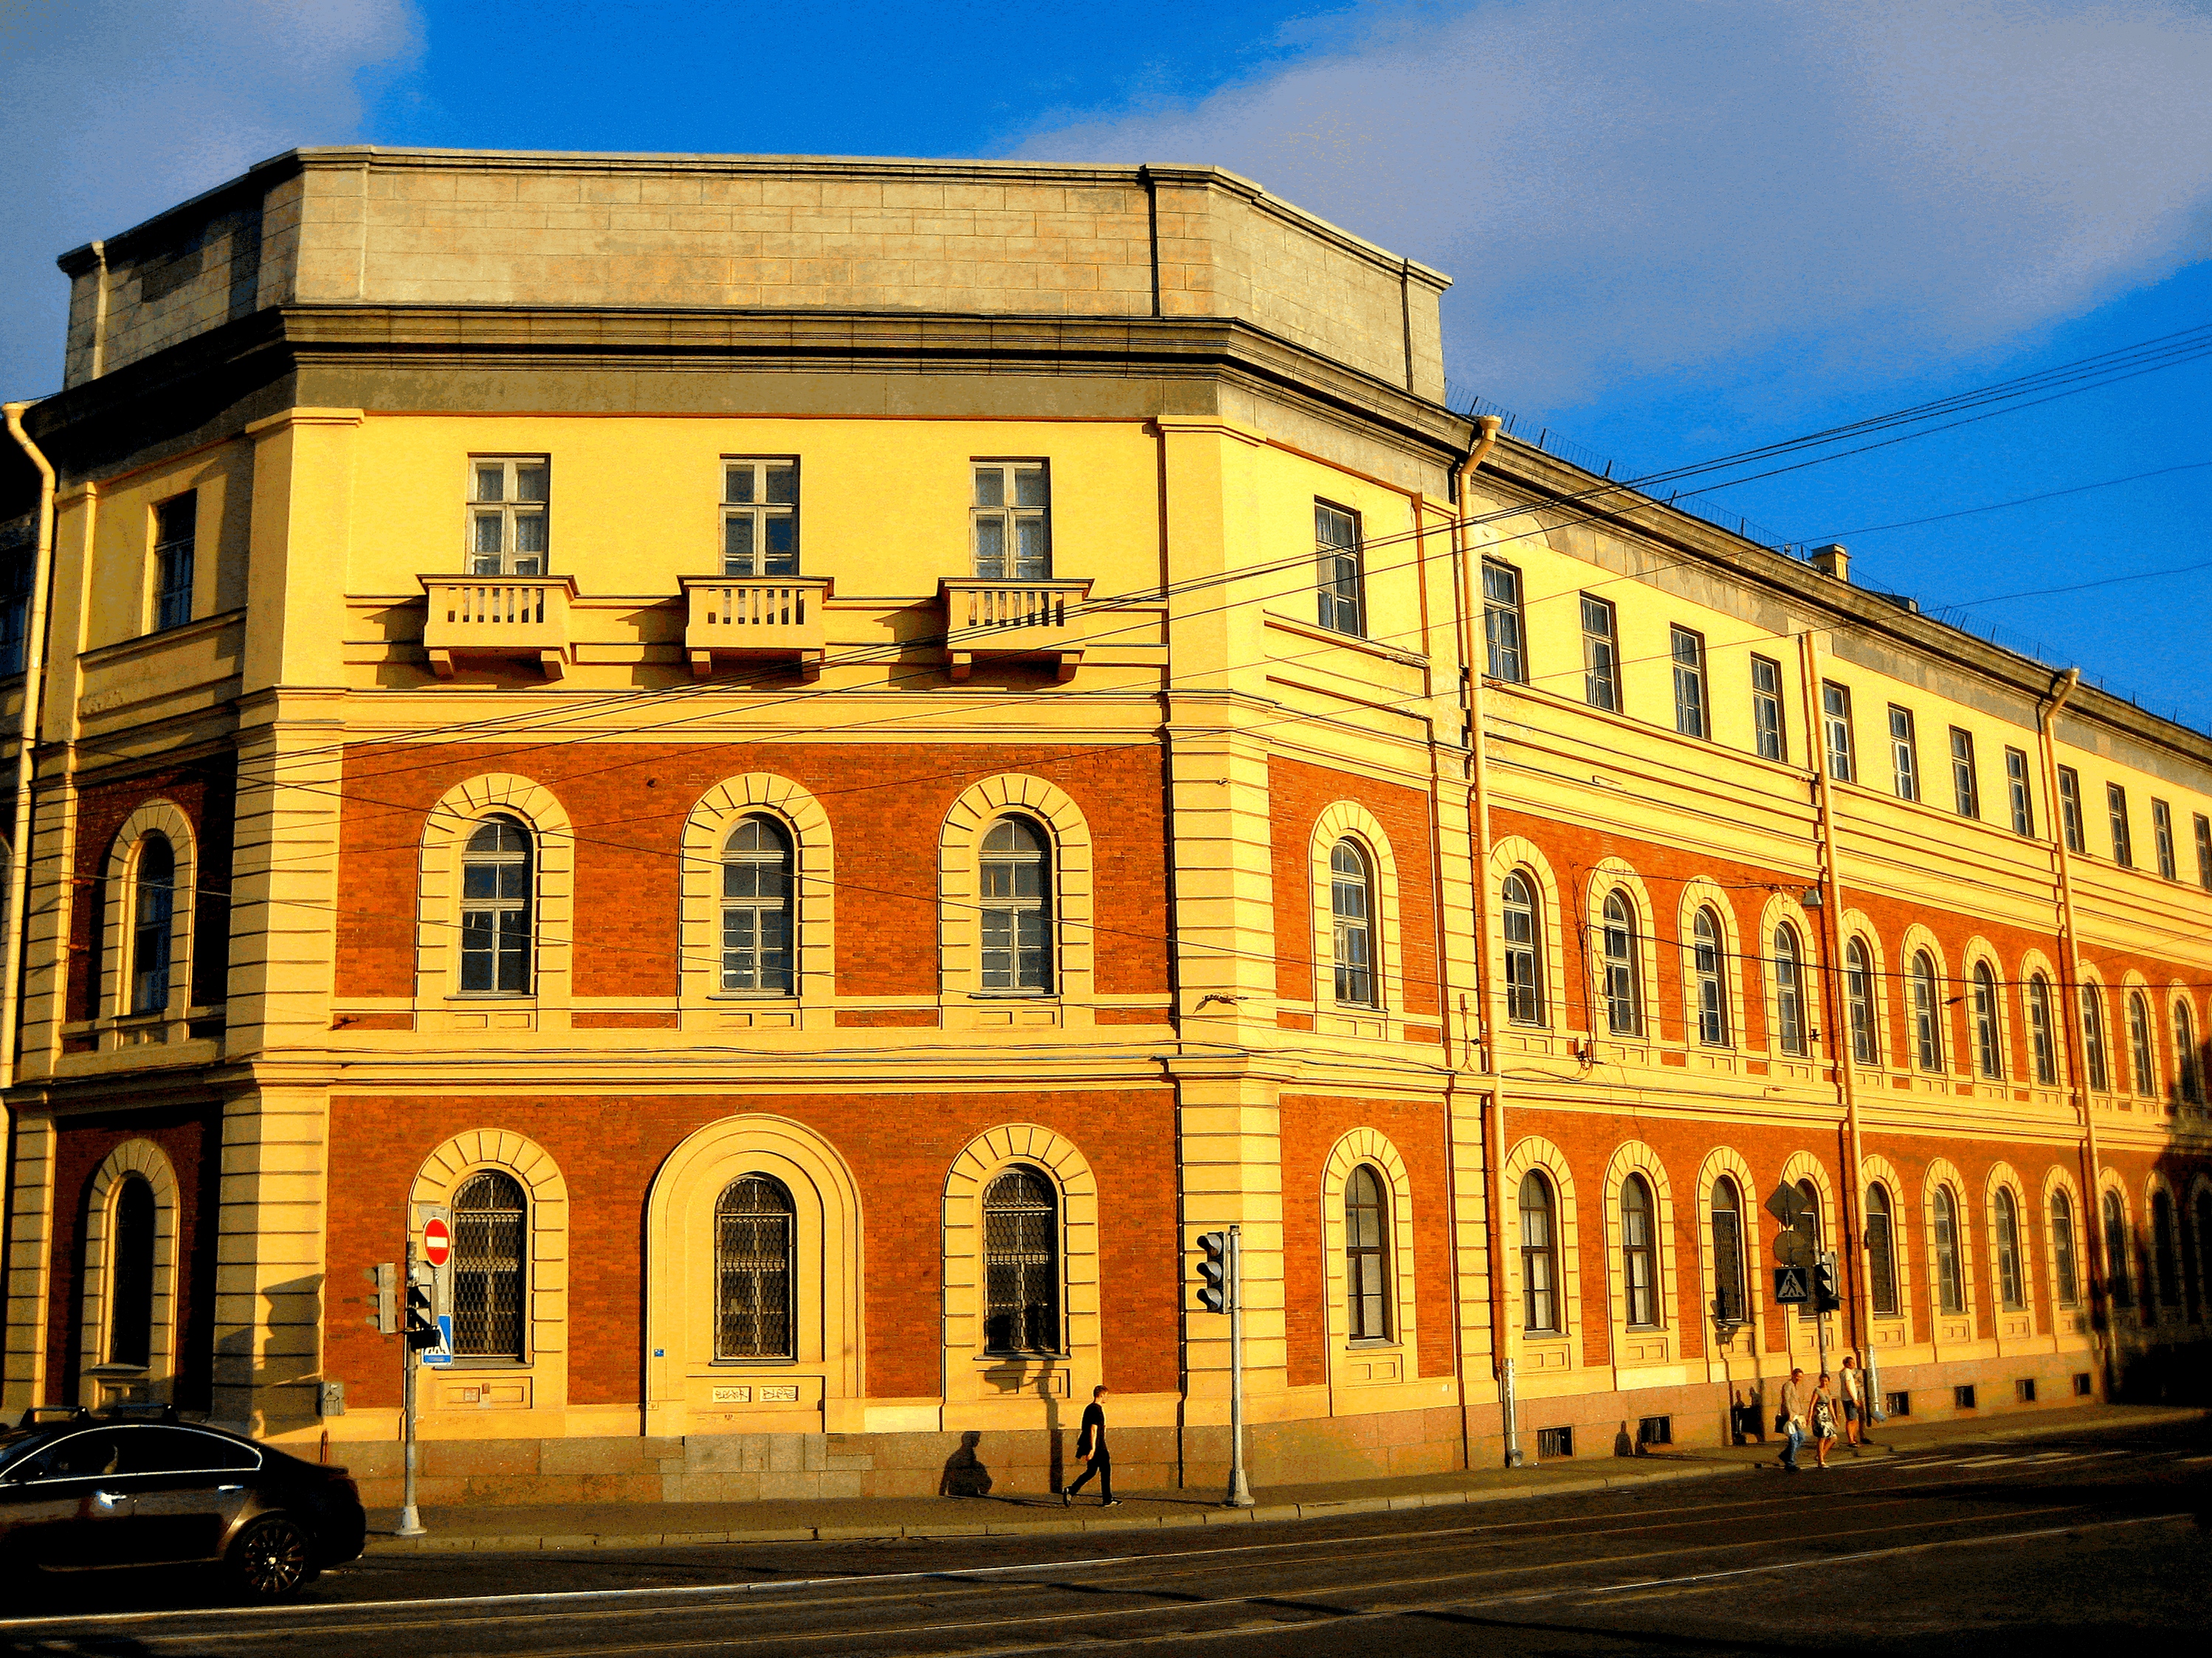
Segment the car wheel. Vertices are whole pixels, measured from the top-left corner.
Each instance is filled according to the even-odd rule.
[[[264,1516],[252,1522],[230,1549],[227,1562],[238,1586],[256,1600],[273,1601],[289,1597],[313,1581],[319,1572],[312,1540],[300,1526],[283,1515]]]

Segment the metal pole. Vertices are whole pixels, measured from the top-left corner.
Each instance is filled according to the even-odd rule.
[[[1228,1228],[1229,1303],[1231,1322],[1231,1461],[1225,1506],[1247,1509],[1255,1504],[1247,1482],[1243,1455],[1243,1312],[1241,1263],[1241,1227],[1233,1224]]]
[[[406,1329],[406,1297],[413,1291],[416,1248],[410,1236],[406,1246],[405,1269],[402,1287],[404,1478],[403,1503],[396,1534],[405,1538],[423,1535],[426,1530],[420,1520],[417,1502],[416,1401],[418,1364],[416,1349]]]
[[[1514,1357],[1507,1357],[1501,1366],[1501,1395],[1505,1467],[1518,1467],[1523,1466],[1523,1455],[1517,1439],[1517,1421],[1516,1399],[1516,1371]]]

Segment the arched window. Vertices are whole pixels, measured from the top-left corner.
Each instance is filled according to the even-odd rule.
[[[2069,1197],[2063,1188],[2053,1188],[2051,1198],[2050,1214],[2057,1292],[2060,1306],[2070,1308],[2078,1304],[2080,1297],[2074,1223]]]
[[[160,833],[149,833],[141,840],[133,880],[131,962],[130,1010],[134,1015],[166,1011],[170,998],[175,860],[170,841]]]
[[[1706,1046],[1724,1047],[1729,1043],[1729,1005],[1723,971],[1723,934],[1717,919],[1710,908],[1700,907],[1692,918],[1692,971],[1695,993],[1698,1040]]]
[[[2007,1310],[2021,1310],[2026,1304],[2020,1248],[2017,1202],[2009,1188],[2000,1187],[1996,1193],[1995,1214],[1998,1287],[2002,1306]]]
[[[764,814],[744,817],[725,843],[722,862],[721,954],[720,989],[726,993],[751,993],[787,996],[793,993],[794,930],[793,914],[793,845],[783,827]]]
[[[1783,1053],[1801,1056],[1808,1052],[1807,1024],[1804,1016],[1799,941],[1794,928],[1786,923],[1775,928],[1772,942],[1777,1000],[1777,1036]]]
[[[1747,1318],[1745,1287],[1741,1199],[1734,1180],[1722,1175],[1714,1181],[1711,1201],[1715,1299],[1712,1312],[1717,1322],[1741,1325]]]
[[[1387,1242],[1389,1215],[1381,1177],[1372,1167],[1363,1163],[1353,1169],[1345,1188],[1345,1240],[1349,1334],[1353,1340],[1388,1340],[1390,1333]]]
[[[2164,1306],[2179,1306],[2181,1298],[2180,1284],[2173,1205],[2170,1194],[2162,1188],[2153,1193],[2151,1204],[2153,1253],[2158,1302]]]
[[[2117,1307],[2128,1307],[2134,1304],[2129,1260],[2129,1239],[2124,1205],[2118,1193],[2107,1191],[2103,1199],[2103,1216],[2108,1287],[2112,1303]]]
[[[1652,1195],[1648,1182],[1639,1175],[1631,1174],[1623,1182],[1620,1193],[1620,1216],[1625,1307],[1627,1323],[1632,1327],[1650,1327],[1658,1324]]]
[[[1549,1181],[1540,1172],[1532,1170],[1523,1176],[1519,1193],[1520,1236],[1524,1305],[1524,1329],[1533,1333],[1557,1333],[1563,1328],[1559,1302],[1555,1197]]]
[[[1945,1314],[1960,1314],[1965,1310],[1965,1292],[1960,1256],[1958,1211],[1955,1197],[1948,1187],[1938,1185],[1934,1192],[1934,1253],[1939,1308]]]
[[[985,835],[981,849],[981,983],[983,990],[1048,993],[1052,989],[1052,926],[1048,902],[1049,847],[1042,829],[1027,818],[1012,816],[999,819]]]
[[[151,1363],[154,1305],[156,1201],[152,1186],[146,1179],[133,1174],[121,1180],[113,1203],[109,1261],[109,1318],[107,1363],[145,1367]]]
[[[1853,937],[1845,948],[1845,990],[1854,1061],[1864,1065],[1876,1064],[1878,1058],[1869,954],[1863,940]]]
[[[1604,990],[1608,1031],[1614,1035],[1638,1036],[1643,1034],[1638,932],[1635,908],[1625,893],[1616,890],[1608,895],[1604,904],[1602,937]]]
[[[2197,1105],[2203,1102],[2202,1060],[2194,1037],[2192,1013],[2187,1001],[2176,1000],[2172,1011],[2177,1069],[2177,1090],[2183,1102]]]
[[[2057,1079],[2055,1029],[2050,985],[2046,978],[2039,973],[2032,975],[2027,986],[2027,1000],[2034,1076],[2038,1085],[2055,1086]]]
[[[1540,953],[1540,913],[1530,878],[1520,871],[1510,872],[1503,882],[1501,910],[1504,937],[1507,1017],[1514,1023],[1540,1026],[1547,1023]]]
[[[1899,1310],[1897,1284],[1892,1199],[1885,1187],[1875,1183],[1867,1189],[1865,1231],[1869,1297],[1875,1315],[1895,1316]]]
[[[532,884],[531,836],[521,823],[505,815],[486,818],[471,835],[464,852],[461,914],[462,938],[460,990],[465,993],[525,995],[531,990]]]
[[[526,1356],[524,1339],[526,1210],[522,1188],[513,1177],[493,1169],[471,1175],[453,1195],[451,1285],[453,1354],[461,1357],[521,1360]]]
[[[790,1193],[780,1181],[763,1174],[750,1174],[732,1181],[719,1196],[715,1212],[715,1359],[795,1358],[793,1302],[795,1211]]]
[[[1036,1169],[1017,1166],[999,1174],[986,1189],[983,1200],[985,1260],[985,1345],[993,1352],[1057,1352],[1060,1349],[1060,1293],[1058,1206],[1053,1185]]]
[[[2002,1080],[2004,1072],[1997,1006],[1997,992],[1993,974],[1987,962],[1976,962],[1972,970],[1972,1003],[1977,1064],[1981,1076],[1987,1080]]]
[[[1916,1063],[1923,1071],[1941,1072],[1944,1064],[1942,1020],[1942,1004],[1936,971],[1930,956],[1924,950],[1914,953],[1908,978],[1914,1034]]]
[[[2155,1055],[2150,1013],[2147,998],[2140,992],[2132,992],[2127,997],[2127,1018],[2130,1066],[2135,1091],[2141,1097],[2154,1097],[2158,1092]]]
[[[1376,1006],[1372,941],[1372,890],[1368,858],[1358,844],[1348,837],[1338,840],[1331,850],[1331,902],[1334,926],[1334,993],[1337,1002],[1363,1006]]]
[[[2084,1066],[2089,1088],[2097,1092],[2108,1091],[2110,1084],[2100,995],[2095,985],[2085,983],[2080,987],[2080,1007],[2083,1043]]]

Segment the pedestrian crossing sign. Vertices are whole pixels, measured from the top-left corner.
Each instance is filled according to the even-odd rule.
[[[1778,1303],[1803,1303],[1810,1299],[1808,1273],[1803,1268],[1794,1266],[1783,1266],[1774,1270],[1774,1296]]]

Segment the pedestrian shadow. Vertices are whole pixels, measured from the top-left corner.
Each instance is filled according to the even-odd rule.
[[[978,1450],[982,1436],[979,1431],[970,1430],[962,1433],[960,1443],[945,1464],[939,1487],[939,1496],[961,1498],[981,1498],[989,1497],[994,1483],[988,1466],[981,1461]]]

